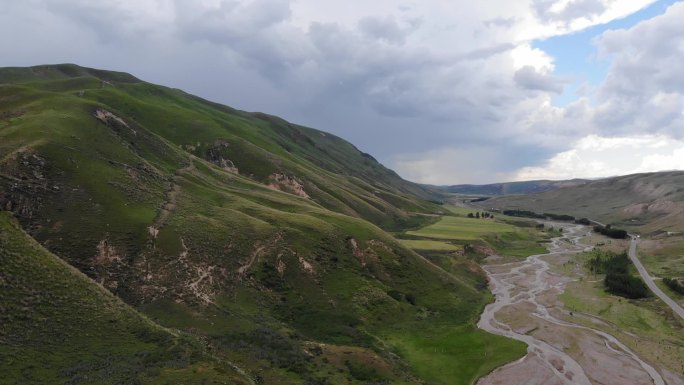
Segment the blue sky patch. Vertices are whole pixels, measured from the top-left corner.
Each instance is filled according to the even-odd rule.
[[[610,62],[606,60],[599,60],[593,40],[607,30],[626,29],[632,27],[640,22],[654,17],[664,13],[667,7],[675,3],[675,0],[662,0],[654,3],[640,11],[623,18],[604,24],[591,27],[573,34],[559,36],[532,42],[533,47],[540,49],[554,58],[555,68],[554,74],[568,81],[563,93],[553,98],[552,104],[559,107],[563,107],[579,98],[579,91],[583,83],[594,87],[598,86],[606,76],[610,66]]]

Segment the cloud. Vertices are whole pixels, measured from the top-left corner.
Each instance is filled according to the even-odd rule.
[[[576,178],[599,178],[643,172],[651,172],[684,169],[684,141],[674,140],[665,136],[646,135],[627,137],[602,137],[594,135],[590,135],[576,142],[572,149],[557,154],[540,166],[522,168],[509,176],[510,180],[519,180],[542,179],[562,180]]]
[[[640,23],[631,29],[608,31],[596,40],[600,54],[611,59],[612,64],[606,80],[597,92],[597,106],[594,122],[597,126],[605,127],[605,132],[612,134],[639,133],[660,133],[682,138],[684,134],[684,117],[682,113],[684,106],[684,79],[681,75],[681,67],[684,62],[684,47],[680,44],[684,36],[684,3],[678,3],[669,7],[663,15]]]
[[[410,24],[405,26],[400,25],[394,17],[390,16],[380,17],[368,16],[361,19],[358,24],[358,27],[361,32],[370,38],[384,41],[393,44],[403,44],[408,34],[417,27],[418,27],[421,21],[415,20]]]
[[[584,98],[561,108],[551,105],[552,98],[564,90],[565,81],[554,74],[554,58],[532,45],[533,40],[571,32],[629,15],[654,1],[650,0],[613,1],[609,0],[540,0],[475,2],[427,0],[419,2],[400,2],[393,0],[329,2],[302,0],[122,0],[114,2],[95,2],[84,0],[29,0],[4,4],[0,19],[0,34],[21,38],[0,40],[1,65],[20,65],[67,62],[131,72],[143,79],[176,87],[243,109],[267,111],[295,122],[331,131],[349,140],[409,178],[420,181],[491,180],[511,174],[518,168],[542,163],[586,135],[629,135],[643,132],[681,137],[682,79],[675,70],[681,62],[681,7],[672,7],[663,15],[629,30],[606,33],[596,43],[602,55],[613,63],[607,81]]]
[[[525,89],[543,91],[555,93],[559,93],[562,92],[563,86],[563,82],[557,78],[537,72],[534,67],[528,65],[516,71],[514,77],[516,84]]]

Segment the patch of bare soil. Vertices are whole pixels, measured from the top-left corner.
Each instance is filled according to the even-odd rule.
[[[494,371],[489,375],[478,382],[478,385],[516,385],[520,384],[531,385],[566,385],[564,380],[557,378],[554,370],[543,360],[536,354],[536,353],[532,353],[527,355],[521,360],[499,368]]]

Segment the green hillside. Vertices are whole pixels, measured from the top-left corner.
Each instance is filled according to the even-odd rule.
[[[258,384],[336,384],[397,383],[470,384],[476,377],[524,353],[521,344],[475,330],[474,325],[483,305],[491,299],[481,269],[446,271],[401,244],[388,231],[417,229],[433,222],[443,208],[428,200],[436,197],[423,187],[406,181],[342,139],[320,131],[291,124],[275,117],[238,111],[179,91],[143,82],[130,75],[66,65],[0,69],[0,208],[11,213],[26,232],[48,250],[148,317],[148,321],[186,334],[196,352],[176,367],[152,351],[154,369],[138,378],[177,383],[187,369],[230,384],[234,380],[233,365],[244,370],[246,381]],[[44,361],[27,346],[18,344],[13,354],[22,355],[27,366],[41,366],[65,384],[77,355],[55,361]],[[118,310],[99,300],[104,308],[78,313],[78,302],[61,310],[80,319],[68,323],[74,327],[100,317],[98,311],[136,314],[132,309]],[[156,349],[168,349],[168,343],[143,336],[122,337],[118,348],[134,353],[137,345],[157,343]],[[149,367],[124,357],[102,383],[121,383],[116,376],[129,376],[128,366]],[[64,341],[64,350],[78,349],[84,357],[98,357],[96,338],[90,346]],[[57,330],[67,327],[53,316],[40,318],[46,328]],[[31,243],[15,231],[5,237],[18,248]],[[28,280],[33,269],[27,268],[11,274],[20,280]],[[9,365],[10,378],[21,378],[25,370]],[[29,328],[32,321],[16,320],[18,329]],[[39,311],[48,304],[39,302],[28,306]],[[441,354],[430,359],[437,340]],[[86,378],[71,383],[90,383]]]
[[[244,377],[236,373],[228,363],[222,363],[206,355],[198,341],[155,325],[78,271],[44,249],[22,231],[8,213],[0,212],[0,317],[2,325],[0,329],[0,369],[3,384],[52,383],[163,383],[169,381],[182,381],[186,383],[222,383],[227,380],[237,384],[247,384]]]

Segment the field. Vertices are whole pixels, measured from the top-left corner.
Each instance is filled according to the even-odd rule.
[[[639,248],[640,259],[652,275],[663,278],[666,277],[684,277],[684,237],[680,236],[647,240],[640,241]]]
[[[515,232],[514,226],[488,219],[481,219],[451,216],[444,216],[440,221],[435,224],[425,227],[419,230],[406,232],[407,235],[438,239],[457,240],[474,240],[479,239],[485,235],[494,233]]]
[[[399,239],[402,244],[417,251],[438,266],[481,290],[481,294],[488,302],[492,297],[486,291],[485,276],[475,259],[495,253],[517,258],[545,252],[545,248],[540,243],[549,238],[548,234],[535,228],[534,222],[494,215],[496,219],[467,218],[468,214],[477,212],[471,209],[447,205],[449,213],[434,223],[417,230],[407,231],[403,236],[410,239]],[[430,383],[437,384],[471,384],[476,379],[488,373],[497,367],[523,356],[527,350],[523,343],[493,335],[477,329],[474,325],[480,315],[477,311],[466,326],[459,328],[448,327],[442,322],[436,320],[428,331],[418,328],[403,329],[401,333],[390,333],[386,330],[381,332],[386,338],[410,364],[413,370]],[[472,294],[462,293],[461,298],[467,301],[474,301]],[[425,316],[430,317],[429,310]],[[432,300],[439,300],[438,296]]]
[[[526,346],[520,342],[487,333],[472,326],[459,329],[452,329],[436,328],[431,331],[419,333],[411,332],[396,339],[389,339],[398,347],[401,354],[409,358],[415,372],[432,384],[448,385],[453,384],[472,384],[474,380],[488,373],[498,367],[521,357],[526,353]]]
[[[460,250],[463,248],[446,242],[427,240],[399,239],[400,243],[405,246],[412,249],[417,250],[424,250],[447,251],[455,251]]]

